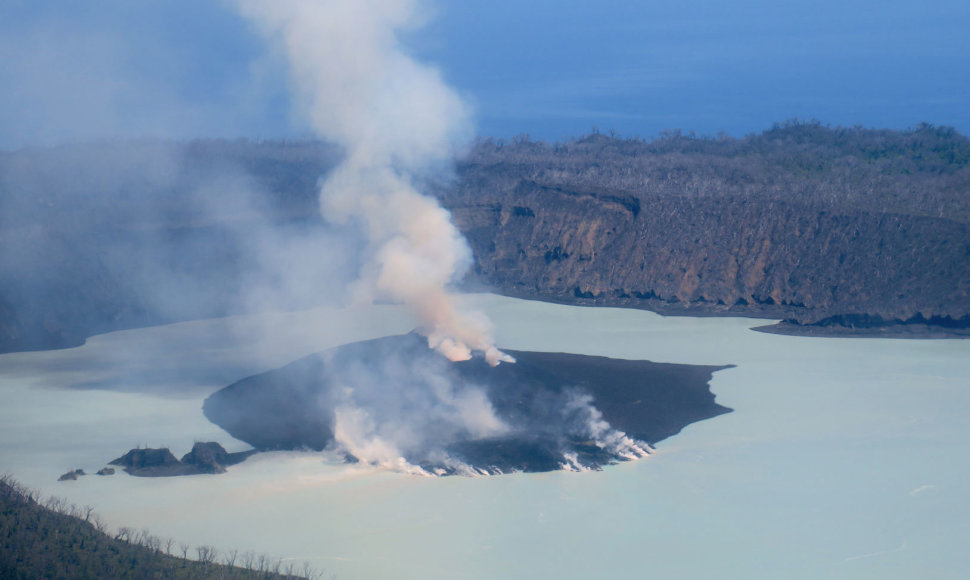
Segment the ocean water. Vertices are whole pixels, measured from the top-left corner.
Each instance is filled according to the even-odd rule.
[[[336,463],[322,453],[263,453],[221,475],[155,479],[88,476],[74,482],[56,482],[61,473],[80,466],[91,473],[135,445],[168,446],[179,456],[196,440],[217,440],[232,450],[246,448],[206,421],[200,410],[203,397],[231,382],[336,344],[407,331],[413,323],[400,308],[385,306],[209,320],[99,335],[79,349],[0,355],[0,469],[32,487],[94,508],[113,527],[143,528],[186,544],[259,551],[277,557],[309,562],[342,578],[644,578],[962,578],[970,564],[970,421],[970,341],[802,338],[751,332],[761,321],[733,318],[667,318],[643,311],[563,306],[480,294],[464,298],[492,316],[500,346],[685,363],[738,365],[715,374],[712,391],[735,412],[696,424],[660,444],[652,457],[590,473],[519,474],[482,478],[423,478]]]
[[[430,29],[410,43],[430,61],[441,65],[446,78],[477,107],[480,134],[499,138],[527,134],[550,141],[585,134],[593,127],[627,136],[653,137],[664,130],[679,128],[712,137],[722,131],[738,137],[770,128],[771,124],[793,118],[816,119],[835,125],[904,129],[922,121],[953,126],[966,135],[969,125],[970,77],[953,72],[966,69],[970,52],[970,5],[956,0],[857,2],[830,0],[779,2],[760,0],[728,3],[715,0],[690,0],[686,2],[632,2],[617,0],[582,2],[471,0],[460,3],[442,2]]]

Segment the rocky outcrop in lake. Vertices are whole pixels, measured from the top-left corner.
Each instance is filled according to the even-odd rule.
[[[72,481],[76,480],[81,476],[87,475],[86,474],[83,469],[75,469],[62,474],[58,479],[58,481]]]
[[[190,452],[178,460],[168,448],[140,448],[132,449],[122,456],[109,462],[112,465],[118,465],[131,475],[146,477],[161,477],[185,475],[224,473],[227,467],[242,462],[251,455],[253,451],[229,453],[219,444],[214,442],[196,442]]]

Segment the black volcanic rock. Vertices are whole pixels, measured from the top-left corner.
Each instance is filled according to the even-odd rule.
[[[667,364],[571,354],[508,351],[518,362],[491,367],[480,358],[453,363],[428,348],[425,340],[414,333],[349,344],[304,358],[279,369],[246,378],[211,395],[204,403],[205,416],[234,436],[261,450],[333,448],[339,413],[363,414],[376,441],[393,442],[403,432],[402,456],[429,472],[457,473],[456,463],[484,472],[545,471],[566,467],[593,468],[628,458],[621,446],[607,441],[634,440],[651,445],[679,432],[685,425],[731,411],[717,404],[707,386],[713,372],[727,367]],[[487,413],[504,427],[490,432],[468,428],[463,418],[467,413],[479,419]],[[335,446],[353,458],[353,450]]]
[[[133,475],[164,474],[180,474],[184,467],[171,452],[168,448],[137,448],[129,451],[124,455],[109,462],[109,464],[121,466],[125,471]]]
[[[79,476],[83,476],[87,474],[82,469],[74,469],[76,470],[69,471],[59,477],[57,481],[62,481],[77,480]]]
[[[263,451],[307,448],[322,451],[333,439],[332,417],[320,413],[315,401],[323,389],[323,359],[314,355],[299,360],[280,369],[244,379],[217,392],[206,399],[203,409],[207,418],[224,429],[231,435]]]
[[[132,449],[123,456],[109,462],[112,465],[118,465],[131,475],[147,477],[160,477],[201,474],[206,473],[222,473],[226,471],[225,467],[241,462],[254,452],[228,453],[220,444],[213,442],[196,442],[192,450],[179,461],[168,448],[144,448]]]
[[[195,465],[201,472],[216,473],[221,473],[225,471],[224,467],[228,454],[224,448],[217,443],[213,442],[204,443],[200,442],[196,442],[191,451],[181,458],[181,462],[186,464]]]
[[[190,452],[180,459],[183,464],[194,466],[201,473],[222,473],[226,471],[226,467],[239,463],[249,457],[254,451],[231,453],[227,452],[218,442],[196,442]]]

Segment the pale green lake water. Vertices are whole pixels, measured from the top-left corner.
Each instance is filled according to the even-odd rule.
[[[689,426],[680,434],[659,444],[655,456],[591,473],[521,474],[482,478],[423,478],[337,464],[318,454],[279,453],[259,455],[221,475],[155,479],[87,476],[75,482],[56,482],[58,475],[76,466],[92,472],[135,445],[168,446],[180,457],[195,440],[218,440],[232,450],[246,448],[203,418],[200,402],[210,393],[238,379],[337,344],[410,330],[411,320],[397,307],[383,306],[201,321],[101,335],[77,349],[0,355],[0,470],[39,490],[96,508],[110,526],[144,528],[189,544],[255,550],[277,557],[307,560],[344,578],[964,578],[970,561],[970,340],[823,339],[769,335],[748,330],[764,321],[732,318],[667,318],[643,311],[573,307],[481,295],[465,298],[492,316],[500,346],[513,349],[571,352],[667,362],[738,366],[715,374],[712,391],[735,412]]]

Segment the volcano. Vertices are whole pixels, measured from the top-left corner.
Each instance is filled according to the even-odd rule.
[[[425,337],[413,333],[342,345],[298,360],[284,367],[240,380],[208,397],[203,407],[207,419],[259,450],[334,449],[350,460],[382,463],[372,456],[376,448],[397,455],[402,462],[428,474],[535,472],[563,469],[598,469],[605,465],[645,455],[652,446],[694,422],[710,418],[732,410],[716,403],[708,384],[714,372],[730,367],[673,364],[572,354],[507,350],[518,362],[491,367],[482,358],[453,362],[428,348]]]

